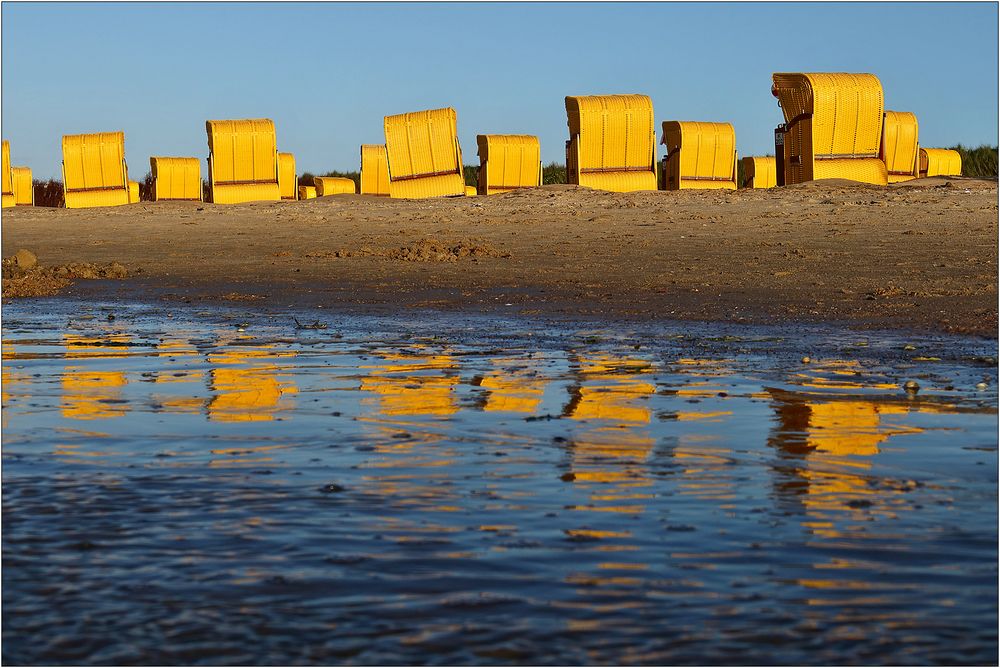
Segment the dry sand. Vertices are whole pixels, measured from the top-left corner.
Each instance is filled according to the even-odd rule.
[[[221,206],[193,203],[147,203],[115,208],[80,210],[25,208],[3,210],[2,255],[7,258],[23,247],[36,253],[42,266],[125,264],[130,296],[172,300],[242,300],[287,305],[359,308],[383,312],[424,307],[541,315],[716,320],[755,323],[781,321],[840,322],[852,325],[997,335],[998,202],[996,181],[934,178],[883,188],[831,181],[772,190],[655,192],[619,194],[556,185],[489,197],[407,201],[347,194],[308,201]]]

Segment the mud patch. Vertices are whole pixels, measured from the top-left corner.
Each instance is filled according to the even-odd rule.
[[[388,249],[363,246],[355,250],[341,249],[334,251],[313,251],[305,253],[305,257],[315,259],[336,259],[358,257],[378,257],[396,261],[417,262],[455,262],[461,260],[476,260],[480,258],[511,258],[511,254],[486,241],[474,239],[452,240],[443,241],[432,238],[425,238],[411,245]]]
[[[2,260],[2,297],[7,298],[16,298],[54,295],[77,279],[124,279],[129,277],[129,270],[119,262],[103,263],[75,263],[48,267],[37,264],[37,259],[32,252],[21,249],[13,256]]]

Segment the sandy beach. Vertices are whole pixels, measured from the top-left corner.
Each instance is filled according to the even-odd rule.
[[[193,301],[227,300],[385,312],[424,308],[621,319],[668,319],[746,322],[835,322],[857,327],[882,327],[997,336],[997,185],[995,181],[931,178],[884,188],[832,181],[768,190],[607,193],[569,186],[548,186],[499,196],[432,200],[406,200],[346,195],[299,202],[257,203],[227,206],[185,202],[165,202],[99,209],[18,208],[3,211],[2,255],[8,258],[21,248],[35,252],[42,267],[120,262],[130,275],[115,287],[154,299]],[[4,296],[17,287],[30,293],[31,274],[24,279],[6,277]],[[92,281],[78,281],[70,290],[85,293]]]

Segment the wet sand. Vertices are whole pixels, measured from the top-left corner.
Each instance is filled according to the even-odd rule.
[[[410,201],[364,196],[338,196],[307,201],[219,206],[195,203],[150,203],[98,210],[20,209],[3,211],[2,256],[30,248],[44,266],[122,262],[131,274],[116,293],[184,301],[242,301],[285,306],[317,306],[383,313],[416,308],[636,320],[672,319],[756,323],[783,322],[831,322],[857,326],[997,336],[997,182],[935,178],[883,188],[831,181],[767,191],[607,193],[568,186],[551,186],[490,197]],[[69,290],[85,296],[98,287],[82,280]]]

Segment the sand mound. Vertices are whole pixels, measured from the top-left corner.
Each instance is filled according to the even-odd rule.
[[[25,249],[21,249],[13,256],[2,260],[2,297],[9,298],[44,296],[54,295],[77,279],[123,279],[128,277],[128,271],[125,266],[117,262],[104,264],[88,263],[74,263],[51,267],[46,267],[38,264],[35,254]]]

